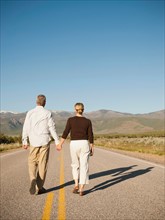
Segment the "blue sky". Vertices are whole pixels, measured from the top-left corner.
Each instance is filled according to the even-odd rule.
[[[72,111],[75,102],[84,102],[86,112],[95,110],[104,109],[133,113],[146,113],[164,109],[164,1],[154,0],[124,1],[30,1],[6,1],[1,1],[1,109],[20,112],[27,111],[35,106],[35,99],[38,94],[45,94],[47,98],[47,108],[53,110],[63,110]]]

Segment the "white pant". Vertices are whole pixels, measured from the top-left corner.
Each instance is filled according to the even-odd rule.
[[[72,168],[73,179],[79,179],[79,184],[88,184],[89,182],[89,173],[88,175],[89,167],[88,163],[89,159],[89,155],[90,151],[89,145],[87,140],[74,140],[70,142],[70,151],[72,162],[71,166]]]

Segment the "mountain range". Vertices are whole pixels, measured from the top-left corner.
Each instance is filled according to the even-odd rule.
[[[97,134],[108,134],[112,133],[133,134],[146,132],[159,131],[165,129],[165,110],[162,110],[154,112],[143,114],[135,114],[118,112],[110,110],[99,110],[85,113],[84,116],[88,118],[92,121],[94,133]],[[26,112],[20,113],[9,112],[5,111],[1,111],[0,114],[1,121],[0,122],[1,133],[8,135],[19,135],[21,134],[24,121],[25,120]],[[65,127],[66,122],[68,118],[74,116],[74,112],[62,111],[51,111],[54,119],[56,123],[56,127],[58,134],[62,133]]]

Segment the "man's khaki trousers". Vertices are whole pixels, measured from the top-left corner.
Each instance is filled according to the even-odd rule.
[[[30,151],[28,159],[29,171],[30,180],[32,183],[32,180],[36,180],[36,188],[41,190],[44,184],[47,170],[49,154],[50,146],[50,144],[47,144],[47,145],[39,147],[36,147],[30,146]]]

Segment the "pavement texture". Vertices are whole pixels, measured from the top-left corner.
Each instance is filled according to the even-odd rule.
[[[30,183],[28,173],[28,156],[29,150],[19,150],[1,154],[0,158],[1,164],[0,170],[1,178],[1,220],[52,220],[56,219],[60,220],[64,219],[73,220],[99,220],[163,220],[165,215],[165,170],[163,166],[103,149],[95,148],[95,152],[94,156],[90,157],[89,165],[90,183],[85,188],[85,196],[81,196],[72,193],[74,183],[72,178],[70,152],[68,143],[66,143],[61,152],[56,151],[55,146],[51,144],[51,150],[47,175],[44,187],[47,189],[47,193],[40,195],[30,195],[29,190]]]

